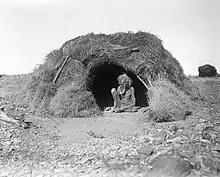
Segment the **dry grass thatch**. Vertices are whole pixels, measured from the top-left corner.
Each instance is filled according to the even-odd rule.
[[[136,33],[129,32],[127,33],[117,33],[108,35],[102,34],[88,34],[84,36],[80,36],[74,39],[67,41],[60,49],[52,51],[46,56],[43,64],[37,67],[31,75],[31,77],[24,90],[20,92],[17,100],[17,104],[29,104],[25,106],[33,112],[41,112],[43,110],[58,116],[66,117],[73,116],[89,116],[100,112],[97,106],[94,96],[94,91],[93,84],[99,68],[105,65],[112,64],[115,68],[118,67],[118,72],[113,74],[117,75],[120,72],[128,72],[140,77],[147,85],[148,83],[158,79],[158,77],[167,79],[168,80],[180,89],[189,95],[196,97],[198,92],[189,79],[185,76],[182,68],[178,61],[163,47],[162,42],[159,38],[152,34],[140,31]],[[55,83],[53,82],[59,68],[61,68],[66,56],[69,56],[60,74]]]

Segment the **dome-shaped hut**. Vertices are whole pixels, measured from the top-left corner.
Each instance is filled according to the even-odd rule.
[[[139,32],[135,33],[129,32],[127,33],[117,33],[108,35],[102,34],[89,34],[75,38],[64,43],[60,49],[53,51],[46,56],[44,63],[37,68],[32,74],[31,79],[27,85],[25,92],[26,96],[22,95],[28,103],[28,107],[33,111],[45,109],[58,116],[66,117],[69,116],[87,116],[102,111],[104,108],[113,104],[113,100],[110,93],[111,88],[117,87],[117,78],[120,74],[125,73],[132,79],[135,90],[136,102],[137,106],[148,106],[148,101],[147,94],[149,84],[159,77],[165,78],[174,84],[183,91],[189,95],[194,91],[190,81],[186,77],[181,66],[177,60],[164,48],[160,39],[154,35],[146,32]]]

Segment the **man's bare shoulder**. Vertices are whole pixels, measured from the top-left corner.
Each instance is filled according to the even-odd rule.
[[[130,87],[130,90],[133,91],[134,91],[134,87]]]
[[[133,94],[134,93],[134,89],[135,88],[131,87],[125,92],[128,94]]]

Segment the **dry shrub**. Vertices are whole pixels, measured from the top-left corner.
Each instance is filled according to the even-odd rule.
[[[186,114],[190,111],[189,110],[193,109],[192,105],[193,105],[189,95],[187,95],[182,91],[178,89],[175,85],[168,81],[160,78],[161,79],[156,80],[149,89],[148,93],[149,101],[149,117],[153,120],[157,122],[165,122],[177,120],[181,120],[185,119]]]
[[[84,89],[79,87],[76,83],[70,83],[59,88],[56,95],[55,96],[51,101],[50,106],[51,111],[55,116],[60,117],[65,117],[63,118],[70,117],[88,117],[92,115],[96,115],[100,114],[100,111],[98,107],[95,102],[95,100],[92,94]]]
[[[2,77],[0,77],[0,96],[3,97],[7,97],[13,94],[17,94],[23,87],[29,78],[30,76],[27,74],[23,74],[21,75],[6,75]]]
[[[30,79],[30,75],[28,74],[22,74],[20,75],[6,75],[0,78],[0,97],[2,97],[0,101],[0,106],[2,106],[6,107],[6,110],[11,110],[16,104],[18,97],[20,94],[21,90],[23,90],[25,85],[28,81]],[[26,92],[23,93],[23,94],[24,95]]]

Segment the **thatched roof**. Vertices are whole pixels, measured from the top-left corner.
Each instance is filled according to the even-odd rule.
[[[140,31],[136,33],[129,32],[127,33],[117,33],[108,35],[102,34],[88,34],[84,36],[80,36],[74,39],[70,40],[63,44],[61,48],[53,51],[46,56],[44,64],[39,66],[32,74],[32,78],[27,85],[24,98],[29,100],[30,104],[28,105],[33,111],[48,107],[49,110],[60,116],[83,115],[89,115],[99,109],[96,98],[94,88],[102,87],[103,90],[108,88],[94,82],[105,81],[103,77],[95,77],[98,75],[105,75],[111,80],[113,79],[111,75],[115,77],[122,72],[128,73],[135,80],[135,76],[137,76],[148,85],[148,83],[155,80],[159,77],[165,78],[169,80],[182,90],[189,94],[193,94],[194,90],[190,82],[186,77],[181,66],[177,60],[163,47],[162,42],[158,37],[152,34]],[[62,70],[54,83],[53,83],[58,71],[63,66]],[[136,85],[141,87],[140,81],[135,81]],[[106,69],[110,72],[114,70],[111,74],[106,73]],[[112,84],[107,87],[115,86],[112,80]],[[144,91],[143,87],[140,91]],[[66,61],[64,66],[64,60]]]

